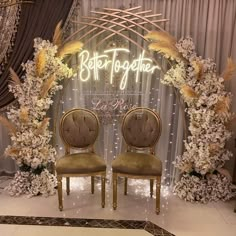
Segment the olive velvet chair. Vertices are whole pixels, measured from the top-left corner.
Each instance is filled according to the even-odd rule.
[[[159,214],[160,210],[160,189],[161,185],[162,165],[161,161],[155,154],[155,147],[157,143],[161,133],[161,121],[159,115],[150,109],[138,107],[127,112],[124,116],[122,124],[122,134],[125,141],[127,145],[127,150],[116,157],[116,159],[112,161],[113,183],[113,209],[116,210],[117,206],[117,177],[124,177],[124,194],[127,195],[127,184],[128,178],[145,179],[150,179],[150,194],[152,198],[153,192],[153,184],[156,179],[156,213]]]
[[[101,190],[101,204],[104,209],[105,205],[105,186],[106,166],[104,161],[102,157],[98,156],[94,151],[94,144],[98,136],[99,128],[99,122],[98,118],[95,113],[89,110],[85,109],[72,109],[64,114],[61,119],[60,126],[60,135],[65,147],[65,155],[58,159],[56,163],[56,169],[58,185],[58,192],[59,208],[61,212],[63,210],[62,193],[62,177],[66,177],[66,191],[68,196],[70,192],[70,177],[76,177],[91,176],[91,189],[92,195],[94,192],[94,176],[101,176],[102,187]],[[70,153],[71,149],[78,149],[81,151],[74,153]]]

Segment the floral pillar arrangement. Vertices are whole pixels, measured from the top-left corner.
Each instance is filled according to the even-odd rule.
[[[12,181],[6,189],[11,196],[18,196],[22,194],[26,194],[32,196],[41,194],[45,196],[51,195],[55,193],[56,179],[54,175],[50,173],[47,169],[48,164],[55,162],[56,150],[50,143],[52,135],[48,128],[50,118],[47,117],[47,111],[53,103],[52,96],[59,90],[63,88],[59,81],[70,78],[73,74],[71,69],[62,61],[67,55],[79,51],[82,47],[82,42],[70,42],[61,46],[61,33],[60,24],[56,28],[52,44],[48,41],[37,38],[34,41],[34,58],[22,65],[25,73],[21,80],[14,71],[10,68],[11,79],[9,86],[9,90],[13,93],[15,98],[19,103],[11,107],[7,113],[7,118],[0,116],[0,122],[9,129],[12,144],[7,147],[5,151],[6,156],[10,156],[15,160],[19,168]]]
[[[221,76],[217,75],[215,63],[210,59],[205,59],[198,57],[195,51],[195,47],[191,38],[182,39],[177,42],[172,36],[165,32],[153,32],[148,33],[145,37],[146,39],[152,41],[149,45],[149,49],[160,53],[171,62],[170,68],[164,76],[161,82],[170,86],[174,86],[180,93],[187,106],[185,110],[189,119],[189,132],[190,134],[185,142],[185,150],[183,155],[177,157],[174,164],[182,173],[180,180],[174,185],[174,192],[181,198],[187,201],[205,203],[209,201],[227,200],[233,196],[232,189],[231,178],[228,172],[223,168],[226,161],[232,156],[231,152],[225,149],[226,141],[231,137],[231,133],[227,127],[230,122],[233,118],[233,114],[229,110],[232,97],[231,93],[227,92],[225,89],[224,81],[230,79],[235,71],[236,66],[231,59],[228,59],[227,67]]]

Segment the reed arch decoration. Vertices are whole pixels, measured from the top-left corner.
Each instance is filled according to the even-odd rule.
[[[112,37],[117,36],[127,41],[129,45],[128,46],[132,45],[139,50],[144,52],[148,57],[152,59],[153,63],[159,67],[161,72],[164,74],[166,71],[154,55],[148,48],[148,43],[144,36],[146,34],[152,30],[158,30],[164,32],[162,25],[169,20],[162,18],[162,13],[154,14],[153,15],[152,10],[147,10],[141,11],[142,6],[137,6],[131,8],[125,9],[121,9],[105,8],[99,11],[91,11],[93,16],[82,16],[79,21],[71,20],[70,24],[75,24],[79,26],[77,30],[68,36],[64,41],[64,43],[70,42],[72,40],[77,40],[83,42],[83,49],[89,48],[90,51],[98,51],[101,47],[105,45],[111,41]],[[60,92],[55,105],[54,110],[54,114],[56,114],[54,121],[54,134],[56,133],[56,129],[59,111],[60,102],[64,94],[64,90]],[[71,63],[74,70],[78,70],[77,69],[78,64]],[[64,88],[66,88],[69,82],[68,80],[64,82]],[[68,61],[73,58],[69,57]],[[76,61],[78,63],[77,58]]]

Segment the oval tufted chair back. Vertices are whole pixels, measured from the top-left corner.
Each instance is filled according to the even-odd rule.
[[[137,148],[143,148],[154,147],[156,144],[160,136],[161,132],[161,120],[158,114],[151,110],[152,109],[139,107],[131,110],[126,113],[123,119],[122,128],[122,132],[124,139],[128,146],[134,147]]]
[[[74,109],[70,110],[63,115],[61,119],[60,126],[60,135],[64,143],[70,147],[79,148],[86,148],[94,144],[97,138],[99,130],[99,122],[98,118],[95,113],[89,110],[80,108],[78,109]]]

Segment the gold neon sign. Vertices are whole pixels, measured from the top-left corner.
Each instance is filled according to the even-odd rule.
[[[131,61],[127,60],[122,61],[118,59],[118,54],[123,53],[128,56],[130,54],[130,50],[125,48],[116,48],[112,49],[104,50],[102,55],[97,52],[93,52],[92,56],[88,50],[83,50],[79,55],[80,65],[80,69],[79,76],[81,81],[85,82],[92,79],[96,80],[100,80],[99,75],[100,70],[110,70],[110,75],[109,80],[112,85],[114,81],[114,75],[117,73],[122,73],[121,81],[119,86],[120,90],[124,90],[126,88],[130,72],[135,73],[135,82],[138,83],[139,79],[140,73],[148,73],[153,74],[156,69],[160,70],[160,67],[157,65],[153,65],[152,59],[145,57],[144,51],[135,59]]]

